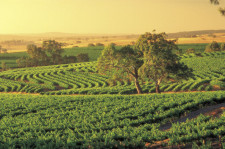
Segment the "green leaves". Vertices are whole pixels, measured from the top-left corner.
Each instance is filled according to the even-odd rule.
[[[111,44],[102,51],[102,55],[98,58],[97,66],[97,70],[100,72],[105,73],[110,76],[111,80],[109,81],[112,81],[118,79],[118,78],[122,80],[132,78],[129,80],[135,80],[135,82],[138,94],[139,93],[141,93],[141,89],[138,81],[139,79],[138,69],[142,66],[143,62],[141,58],[143,58],[141,56],[136,50],[129,46],[125,46],[120,49],[116,49],[114,45]]]
[[[105,148],[112,148],[116,145],[121,145],[121,147],[134,148],[138,146],[142,146],[147,142],[152,142],[168,138],[173,139],[173,144],[185,142],[197,139],[192,136],[200,137],[204,137],[210,134],[216,135],[218,133],[223,134],[225,127],[221,127],[224,123],[224,118],[214,120],[210,120],[209,117],[200,116],[196,121],[188,121],[184,124],[175,124],[170,131],[165,132],[158,130],[159,126],[181,116],[186,112],[201,108],[211,102],[215,102],[219,99],[222,100],[225,96],[224,92],[204,92],[206,93],[174,94],[170,94],[130,96],[113,95],[93,96],[41,96],[27,95],[1,94],[0,107],[1,111],[0,122],[0,146],[4,145],[9,148],[16,144],[17,148],[22,147],[33,148],[42,146],[58,148],[85,148],[89,146]],[[205,101],[206,97],[208,102]]]
[[[221,51],[220,45],[215,41],[213,41],[213,42],[207,45],[205,51],[206,52],[212,52]]]
[[[219,5],[220,4],[219,0],[210,0],[211,3],[215,5]]]
[[[143,52],[143,57],[144,63],[139,70],[139,72],[142,76],[142,78],[146,77],[153,81],[155,83],[156,87],[156,92],[160,92],[159,87],[160,83],[164,81],[165,79],[170,78],[170,80],[172,75],[174,79],[182,79],[190,77],[191,75],[192,70],[190,69],[185,65],[179,62],[179,57],[175,54],[172,53],[172,50],[178,50],[178,48],[175,44],[175,40],[168,40],[166,39],[166,35],[165,33],[155,34],[147,33],[145,34],[140,36],[140,38],[139,38],[136,46],[139,51]]]
[[[165,33],[156,34],[148,33],[141,35],[136,44],[134,48],[132,48],[129,46],[125,46],[120,49],[116,49],[114,45],[110,45],[103,50],[101,56],[98,60],[98,64],[97,68],[99,72],[110,72],[112,77],[113,76],[117,75],[126,77],[132,76],[135,81],[135,85],[138,93],[142,92],[138,81],[147,77],[155,82],[159,82],[155,85],[157,85],[156,90],[159,90],[159,85],[163,80],[165,78],[171,73],[176,74],[179,69],[179,77],[182,77],[181,72],[183,73],[183,76],[188,77],[183,70],[184,68],[179,62],[178,63],[179,59],[177,55],[172,53],[172,50],[176,50],[179,48],[175,44],[175,40],[167,40]]]

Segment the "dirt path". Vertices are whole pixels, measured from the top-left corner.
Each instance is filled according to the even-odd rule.
[[[180,91],[174,92],[170,91],[168,92],[161,92],[161,94],[173,94],[188,93],[186,94],[190,93],[194,93],[209,92],[218,92],[216,91]],[[0,94],[19,94],[34,95],[42,95],[39,93],[34,93],[18,92],[0,92]],[[156,94],[161,95],[157,93],[143,93],[141,94],[121,94],[124,96],[128,96],[135,95],[133,96],[146,95],[151,95]],[[94,94],[93,95],[81,94],[66,94],[64,95],[55,95],[58,96],[93,96]],[[100,95],[121,95],[119,94],[95,94],[99,96]],[[222,90],[217,90],[220,91],[224,91]]]
[[[186,122],[187,119],[190,119],[188,120],[195,118],[199,115],[202,114],[206,114],[213,111],[222,108],[220,107],[225,107],[225,103],[221,103],[221,104],[214,105],[206,107],[190,113],[186,116],[174,121],[171,123],[168,123],[160,126],[159,129],[160,130],[164,131],[165,130],[170,129],[172,126],[172,123],[176,123],[178,122],[179,123]]]

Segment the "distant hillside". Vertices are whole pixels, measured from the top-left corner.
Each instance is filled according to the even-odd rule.
[[[84,34],[66,33],[54,32],[50,32],[48,33],[25,34],[18,34],[12,35],[0,34],[0,45],[4,48],[8,50],[8,52],[17,52],[26,51],[26,48],[28,44],[36,44],[37,46],[41,46],[42,42],[46,40],[55,40],[64,44],[64,48],[81,47],[86,47],[90,44],[96,44],[100,43],[106,45],[113,43],[120,46],[129,44],[133,45],[138,38],[139,38],[140,34]],[[178,39],[177,43],[181,44],[192,43],[209,43],[213,41],[221,42],[225,42],[225,30],[201,30],[197,31],[188,31],[173,33],[166,33],[168,34],[168,38],[174,38]]]
[[[225,33],[225,30],[200,30],[198,31],[188,31],[173,33],[168,33],[168,37],[171,38],[186,38],[195,37],[197,35],[209,34],[220,33]]]

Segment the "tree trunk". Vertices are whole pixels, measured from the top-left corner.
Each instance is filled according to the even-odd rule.
[[[138,94],[141,94],[142,92],[142,90],[140,86],[139,82],[137,78],[135,78],[135,84]]]
[[[158,82],[157,84],[156,82],[156,93],[161,93],[159,86]]]
[[[134,79],[135,77],[135,83],[136,89],[139,95],[140,94],[142,93],[142,90],[139,83],[138,78],[138,70],[135,68],[134,72],[135,71]]]

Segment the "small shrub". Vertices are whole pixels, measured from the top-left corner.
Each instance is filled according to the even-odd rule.
[[[205,51],[206,52],[211,52],[220,51],[220,47],[218,43],[215,41],[213,41],[213,42],[207,45]]]
[[[89,58],[88,53],[81,53],[76,56],[77,60],[77,62],[88,62],[89,60]]]
[[[220,47],[221,52],[222,51],[225,51],[225,44],[223,42]]]
[[[89,47],[93,47],[96,46],[92,43],[89,43],[88,46]]]
[[[100,43],[96,43],[96,46],[104,46],[104,44]]]

